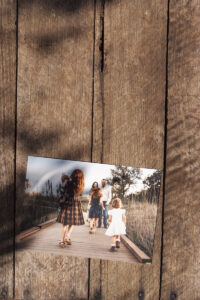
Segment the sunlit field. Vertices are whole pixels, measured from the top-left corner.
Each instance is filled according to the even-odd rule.
[[[156,221],[157,209],[157,204],[154,203],[150,203],[146,201],[140,202],[133,201],[129,207],[129,209],[126,205],[123,207],[127,208],[126,212],[127,218],[127,236],[141,249],[148,255],[152,258],[153,249],[154,237]]]

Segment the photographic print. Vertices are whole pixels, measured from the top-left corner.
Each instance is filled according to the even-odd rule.
[[[114,165],[39,157],[28,156],[23,207],[24,216],[18,241],[19,246],[25,246],[31,249],[67,255],[137,263],[152,263],[153,249],[161,181],[161,170],[118,165]]]

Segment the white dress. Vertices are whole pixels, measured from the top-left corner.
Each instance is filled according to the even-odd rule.
[[[125,213],[125,209],[115,208],[109,211],[108,210],[108,215],[110,215],[112,216],[112,220],[108,228],[105,233],[106,235],[110,236],[117,235],[126,234],[126,227],[122,219],[122,215],[126,214]]]

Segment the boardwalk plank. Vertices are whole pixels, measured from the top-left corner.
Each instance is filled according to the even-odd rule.
[[[75,227],[73,232],[72,239],[72,245],[68,246],[64,249],[60,248],[58,244],[59,240],[60,230],[61,225],[57,223],[52,225],[47,228],[41,230],[35,234],[24,239],[19,243],[19,249],[27,249],[36,251],[42,251],[54,253],[58,253],[64,255],[85,257],[99,259],[120,261],[124,262],[135,263],[139,261],[135,257],[122,243],[120,250],[114,253],[109,252],[110,244],[110,238],[105,235],[105,229],[98,229],[96,234],[90,235],[89,232],[89,228],[87,225],[79,226]]]

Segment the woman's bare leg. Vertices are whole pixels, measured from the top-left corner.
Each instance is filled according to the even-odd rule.
[[[98,218],[95,218],[94,223],[94,229],[95,231],[97,226],[98,220]]]
[[[74,225],[69,225],[68,228],[67,233],[67,237],[70,238],[72,231],[74,227]]]
[[[90,226],[89,233],[93,233],[93,228],[95,221],[94,217],[93,219],[92,217],[90,220],[90,224],[89,228]]]
[[[67,226],[66,225],[62,225],[61,236],[61,242],[64,242],[66,231]]]
[[[90,229],[92,229],[93,228],[94,218],[91,218],[90,221]]]

